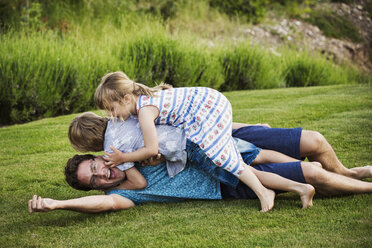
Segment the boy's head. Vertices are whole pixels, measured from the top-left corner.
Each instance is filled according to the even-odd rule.
[[[69,140],[73,148],[78,151],[82,152],[86,152],[90,151],[92,152],[96,152],[104,150],[104,141],[105,133],[107,125],[109,119],[97,115],[91,112],[86,112],[75,118],[70,124],[68,134]]]

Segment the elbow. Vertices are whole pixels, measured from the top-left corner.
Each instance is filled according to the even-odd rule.
[[[118,204],[114,203],[109,211],[119,211],[124,209],[119,205],[121,204]]]
[[[118,195],[112,195],[111,200],[112,200],[111,205],[110,211],[117,211],[125,209],[128,209],[135,206],[135,204],[131,201],[130,200]]]
[[[106,210],[111,211],[118,211],[122,209],[123,209],[120,204],[120,200],[119,202],[116,198],[117,197],[111,196],[110,195],[109,208]]]
[[[158,155],[158,148],[157,146],[155,147],[149,147],[148,150],[148,155],[149,157],[153,157]]]
[[[139,189],[143,189],[147,187],[147,180],[144,178],[142,178],[142,179],[138,181],[136,185],[138,186],[135,188]]]

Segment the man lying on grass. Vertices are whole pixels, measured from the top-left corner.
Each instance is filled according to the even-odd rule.
[[[202,170],[194,163],[188,162],[184,170],[172,178],[168,177],[168,172],[164,164],[148,167],[136,166],[147,182],[147,188],[139,190],[128,190],[122,182],[131,183],[127,174],[117,168],[109,168],[102,157],[96,157],[92,155],[77,155],[68,161],[66,168],[68,172],[67,181],[77,189],[102,189],[107,195],[97,195],[62,201],[34,196],[29,202],[29,213],[62,209],[86,212],[98,212],[112,210],[126,209],[145,202],[175,202],[193,199],[216,199],[233,198],[246,199],[257,198],[249,188],[240,183],[234,188],[218,181]],[[326,195],[334,195],[356,193],[372,193],[372,183],[361,181],[324,170],[318,162],[302,162],[298,161],[289,163],[258,165],[254,167],[258,170],[271,172],[301,183],[310,183],[320,192]],[[265,144],[274,147],[279,145],[279,150],[301,151],[301,135],[294,135],[291,142],[275,142],[278,144]],[[247,140],[250,132],[254,133],[250,127],[241,127],[233,133],[237,137]],[[289,131],[279,129],[271,134],[268,143],[276,143],[272,140],[281,140],[274,133],[282,138],[284,133]],[[358,171],[363,171],[362,177],[370,176],[367,172],[371,167],[361,167]],[[296,129],[296,133],[301,133],[302,129]],[[93,186],[92,178],[96,179]],[[297,148],[291,147],[294,143]],[[161,159],[154,162],[161,162]]]

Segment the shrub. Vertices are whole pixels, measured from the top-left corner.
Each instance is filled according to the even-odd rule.
[[[218,9],[222,12],[227,14],[230,16],[239,16],[245,20],[255,23],[259,22],[265,15],[266,11],[265,5],[266,6],[269,0],[209,0],[210,6]]]
[[[0,91],[1,103],[0,114],[2,124],[9,123],[16,123],[34,120],[39,118],[54,116],[86,110],[93,107],[93,92],[99,81],[98,80],[107,68],[94,53],[87,55],[91,58],[87,60],[86,47],[76,46],[72,40],[61,43],[58,38],[47,34],[43,36],[35,36],[30,35],[26,37],[22,35],[9,35],[1,40],[3,45],[0,51]]]
[[[293,87],[313,86],[320,85],[322,82],[326,84],[327,79],[327,75],[323,67],[316,63],[315,62],[302,59],[298,59],[287,66],[285,73],[285,79],[287,87]]]
[[[190,44],[180,42],[159,34],[158,35],[146,36],[134,39],[123,45],[121,55],[122,67],[128,75],[139,82],[152,86],[156,83],[163,82],[169,83],[176,87],[185,86],[204,86],[218,88],[223,81],[221,70],[217,60],[210,56],[208,52]]]
[[[220,62],[223,68],[225,80],[219,89],[222,91],[241,90],[246,89],[254,89],[280,87],[281,83],[280,73],[274,73],[275,68],[272,63],[273,63],[269,56],[262,51],[244,44],[240,44],[240,45],[223,51],[219,56]]]
[[[347,18],[336,13],[334,13],[328,10],[320,10],[314,9],[310,14],[309,18],[305,20],[312,24],[318,26],[325,36],[340,39],[348,39],[354,42],[361,42],[362,38],[354,24],[350,22]]]
[[[285,63],[285,68],[283,71],[285,82],[287,87],[292,87],[315,86],[321,85],[344,84],[352,82],[361,82],[361,80],[365,80],[367,77],[359,77],[360,73],[355,70],[350,69],[348,66],[338,66],[329,61],[325,58],[312,54],[305,53],[303,54],[294,54],[288,53]]]

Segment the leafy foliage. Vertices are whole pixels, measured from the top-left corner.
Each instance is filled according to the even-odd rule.
[[[281,86],[281,82],[280,75],[273,73],[273,64],[269,62],[270,58],[265,53],[257,48],[248,46],[243,44],[237,46],[226,50],[219,56],[219,58],[224,70],[224,82],[219,89],[222,91],[227,91],[249,89],[272,88]]]
[[[317,26],[321,29],[325,36],[330,37],[341,39],[348,39],[354,42],[361,42],[362,38],[357,29],[352,22],[350,22],[347,18],[343,16],[328,10],[322,10],[318,9],[320,10],[315,10],[311,12],[309,17],[305,20]]]
[[[289,86],[306,86],[341,83],[370,82],[370,77],[346,66],[334,66],[313,54],[309,56],[302,52],[297,55],[284,50],[280,56],[273,56],[270,52],[261,50],[246,44],[247,40],[219,43],[217,38],[211,42],[208,38],[226,36],[232,32],[223,33],[225,29],[235,30],[235,22],[246,21],[259,21],[264,15],[266,7],[264,3],[280,5],[287,9],[296,8],[302,4],[308,5],[314,0],[304,1],[275,0],[259,1],[179,0],[175,1],[163,0],[95,0],[63,0],[59,1],[37,0],[5,0],[0,2],[0,28],[2,32],[0,38],[0,124],[19,123],[52,116],[88,110],[94,107],[92,97],[100,78],[107,72],[121,70],[128,74],[133,79],[151,86],[162,81],[178,86],[207,86],[225,91],[234,90],[271,88]],[[228,15],[240,15],[246,17],[229,20]],[[206,36],[195,32],[209,32]],[[199,25],[194,31],[187,31]]]
[[[218,88],[223,81],[219,63],[207,53],[197,47],[193,47],[175,40],[160,34],[156,36],[146,37],[142,37],[128,41],[128,43],[123,46],[120,59],[123,63],[123,67],[126,72],[133,77],[136,81],[150,85],[161,82],[166,82],[175,86],[204,86]]]
[[[265,5],[266,6],[269,0],[209,0],[211,6],[217,8],[221,11],[224,12],[230,16],[239,16],[245,20],[255,23],[259,22],[265,15],[266,11]]]

